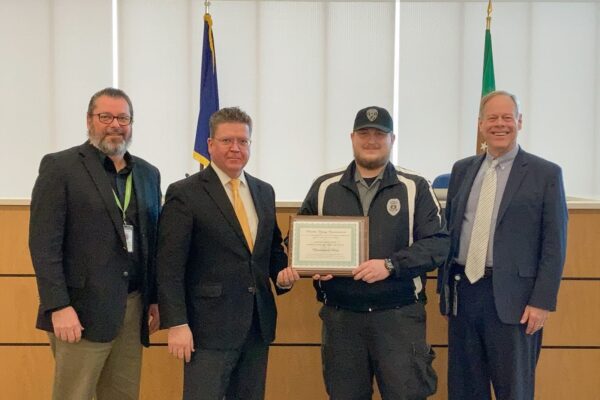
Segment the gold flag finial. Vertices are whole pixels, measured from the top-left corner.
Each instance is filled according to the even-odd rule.
[[[205,9],[205,14],[209,14],[209,9],[211,4],[210,1],[206,0],[204,3]]]
[[[490,30],[491,23],[492,5],[492,0],[489,0],[488,3],[487,12],[486,25],[486,29],[489,30]]]

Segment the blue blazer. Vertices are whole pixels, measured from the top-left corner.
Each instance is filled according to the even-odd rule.
[[[561,170],[557,165],[519,149],[513,164],[500,205],[495,228],[493,265],[494,269],[493,287],[496,310],[501,321],[508,324],[518,324],[527,304],[553,312],[556,308],[557,296],[565,259],[568,215]],[[440,306],[442,314],[448,314],[452,308],[452,297],[450,293],[450,265],[458,253],[461,229],[468,199],[474,179],[486,155],[470,157],[456,162],[452,170],[446,205],[446,215],[451,241],[451,249],[447,261],[439,274],[438,289],[441,297]]]

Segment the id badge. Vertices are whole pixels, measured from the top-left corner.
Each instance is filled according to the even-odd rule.
[[[124,224],[123,226],[126,240],[127,250],[129,253],[133,253],[134,233],[134,229],[132,225]]]

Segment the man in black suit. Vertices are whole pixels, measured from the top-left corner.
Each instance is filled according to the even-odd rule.
[[[224,108],[212,115],[208,142],[211,164],[204,170],[168,187],[163,213],[160,220],[157,263],[159,303],[163,327],[169,328],[168,339],[169,352],[180,359],[185,359],[183,399],[262,399],[264,395],[269,343],[275,339],[276,309],[269,278],[276,284],[278,293],[284,292],[298,276],[291,268],[286,268],[287,258],[282,247],[282,237],[276,221],[275,196],[271,186],[243,171],[250,154],[252,122],[249,116],[238,108]]]
[[[101,400],[138,399],[141,368],[142,344],[148,345],[148,335],[158,328],[159,320],[155,286],[155,248],[161,197],[159,171],[147,162],[130,154],[127,150],[132,135],[133,109],[129,96],[119,89],[106,88],[93,95],[89,103],[87,115],[88,141],[82,145],[47,155],[42,159],[37,180],[32,193],[29,246],[38,284],[40,300],[37,327],[48,332],[56,364],[53,399]]]
[[[541,347],[543,326],[550,310],[554,312],[566,253],[567,211],[560,166],[523,151],[517,144],[517,136],[522,124],[518,100],[513,94],[497,90],[483,97],[480,109],[479,128],[487,144],[487,153],[458,161],[453,168],[447,196],[446,213],[451,239],[451,250],[447,263],[440,273],[441,305],[442,313],[449,315],[449,400],[483,400],[491,398],[490,381],[498,400],[525,400],[534,398],[535,370]]]

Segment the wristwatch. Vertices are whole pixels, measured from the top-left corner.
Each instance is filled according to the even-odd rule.
[[[384,260],[384,265],[387,270],[391,276],[394,272],[394,270],[395,268],[391,260],[392,259],[387,258],[385,259]]]

